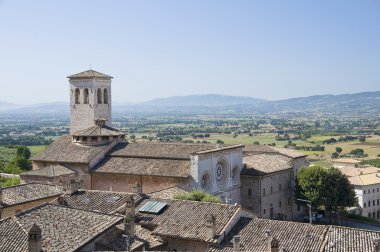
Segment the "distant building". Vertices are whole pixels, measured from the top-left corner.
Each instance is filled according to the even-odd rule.
[[[340,166],[339,168],[341,172],[347,176],[350,182],[354,187],[355,192],[360,208],[362,216],[378,219],[380,219],[380,169],[375,167],[369,166],[354,167],[352,166]]]
[[[350,158],[338,158],[333,160],[333,165],[335,168],[348,167],[358,167],[361,161],[360,161],[356,159]]]

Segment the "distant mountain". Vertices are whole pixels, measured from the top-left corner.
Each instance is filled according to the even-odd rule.
[[[21,106],[22,105],[12,104],[14,103],[2,102],[0,100],[0,111],[1,111],[17,108]]]
[[[369,114],[380,113],[380,91],[375,92],[367,92],[351,94],[333,95],[320,95],[272,101],[248,97],[230,96],[212,94],[208,95],[199,95],[179,96],[157,99],[141,103],[119,102],[113,104],[113,112],[116,114],[137,114],[141,113],[158,114],[210,114],[233,113],[256,113],[260,114],[271,113],[306,113],[313,112],[343,114],[364,113]],[[0,113],[25,114],[44,114],[69,115],[69,104],[65,102],[58,102],[25,106],[0,102]]]
[[[235,105],[252,104],[256,104],[267,101],[266,100],[257,98],[237,96],[232,96],[213,94],[206,95],[196,95],[180,96],[176,96],[165,98],[153,99],[153,100],[142,103],[142,105],[163,106],[204,106],[211,107],[226,106]]]

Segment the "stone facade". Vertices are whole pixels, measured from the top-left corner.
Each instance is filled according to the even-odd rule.
[[[290,183],[292,176],[292,170],[286,170],[262,176],[255,176],[241,175],[242,184],[241,191],[242,205],[250,209],[261,218],[280,219],[285,219],[287,220],[292,219],[293,197],[293,191]]]
[[[93,78],[75,78],[69,77],[70,87],[70,107],[71,117],[70,134],[90,127],[94,125],[94,120],[101,117],[107,120],[106,125],[111,126],[112,125],[111,106],[111,78],[106,79],[104,78],[100,79],[95,77]]]

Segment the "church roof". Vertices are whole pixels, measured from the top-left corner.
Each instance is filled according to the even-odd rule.
[[[214,144],[207,144],[185,143],[171,143],[149,142],[140,142],[136,143],[129,143],[124,145],[117,149],[110,154],[111,156],[130,157],[162,158],[179,159],[185,159],[189,160],[191,154],[201,153],[209,151],[216,151],[233,148],[240,148],[243,146],[241,145],[228,146],[218,147]]]
[[[90,127],[89,128],[78,131],[72,134],[74,136],[122,136],[126,134],[116,129],[106,125],[101,126],[97,125]]]
[[[24,176],[32,176],[51,177],[63,176],[66,175],[74,174],[76,173],[72,170],[61,165],[53,165],[39,169],[26,172],[25,172],[19,175]]]
[[[71,75],[66,78],[73,79],[78,79],[95,78],[108,79],[112,79],[113,77],[96,71],[94,70],[88,70],[86,71],[72,75]]]
[[[308,156],[301,152],[290,149],[285,148],[281,148],[270,146],[263,145],[247,144],[245,146],[243,150],[244,154],[258,154],[262,153],[269,154],[274,154],[278,153],[284,156],[292,158],[298,158]]]
[[[97,173],[110,173],[117,174],[140,175],[151,175],[156,176],[177,177],[186,178],[189,176],[190,168],[190,161],[188,160],[163,159],[157,158],[144,158],[112,157],[108,157],[99,165],[95,171]]]
[[[61,188],[56,186],[36,183],[30,183],[26,184],[22,184],[14,186],[4,187],[2,189],[2,194],[3,196],[2,201],[0,204],[0,208],[14,205],[21,204],[28,202],[42,199],[57,196],[62,194],[63,192]]]
[[[72,138],[69,134],[56,139],[53,143],[49,145],[47,149],[39,155],[34,157],[33,161],[61,162],[82,163],[88,163],[100,153],[107,149],[109,145],[95,146],[89,146],[79,145],[72,142]]]

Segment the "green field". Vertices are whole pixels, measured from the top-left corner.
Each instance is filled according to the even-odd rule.
[[[48,147],[46,146],[48,145],[37,145],[35,146],[28,146],[29,150],[30,148],[31,153],[31,157],[33,157],[39,154]]]

